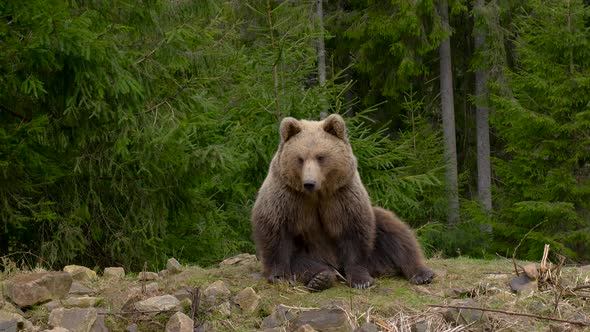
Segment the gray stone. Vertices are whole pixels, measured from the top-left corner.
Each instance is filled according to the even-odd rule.
[[[183,268],[183,267],[175,258],[172,258],[168,259],[166,266],[167,271],[172,274],[174,274],[182,272]]]
[[[27,320],[21,315],[17,313],[0,310],[0,326],[5,325],[6,329],[10,330],[16,321],[17,330],[30,330],[33,328],[33,324]],[[0,331],[4,331],[1,328]]]
[[[509,281],[509,284],[512,290],[520,295],[529,295],[537,291],[538,289],[537,281],[528,277],[527,275],[523,273]]]
[[[214,310],[217,314],[223,318],[226,318],[230,316],[231,314],[231,304],[227,301],[215,307]]]
[[[450,308],[442,314],[447,322],[457,325],[477,325],[480,323],[485,323],[488,319],[486,313],[480,310],[470,309],[462,309]],[[451,304],[457,306],[478,307],[479,305],[472,299],[467,299],[465,300],[452,301]]]
[[[210,302],[214,302],[218,300],[216,299],[222,298],[226,298],[228,297],[232,294],[226,285],[224,281],[218,280],[211,284],[203,291],[203,295],[205,296],[206,300]]]
[[[421,320],[422,321],[415,322],[411,327],[411,332],[427,332],[431,329],[429,329],[429,324],[427,321]]]
[[[355,332],[379,332],[379,330],[377,326],[376,325],[369,322],[366,322],[360,326],[356,329],[355,328]],[[413,329],[412,332],[414,332]]]
[[[80,307],[85,308],[92,307],[96,306],[100,299],[96,297],[93,297],[83,296],[81,297],[71,297],[66,299],[62,301],[62,304],[66,307]]]
[[[54,327],[62,327],[74,332],[89,332],[91,329],[97,318],[97,311],[93,308],[73,308],[69,309],[63,308],[59,308],[52,311],[49,316],[48,324]]]
[[[165,332],[193,332],[194,328],[194,321],[189,317],[183,313],[177,312],[170,318],[166,325]]]
[[[67,329],[62,327],[56,327],[54,328],[53,328],[49,330],[45,330],[42,332],[69,332],[71,331]]]
[[[63,268],[63,271],[69,273],[72,277],[74,280],[78,281],[85,282],[93,280],[97,278],[97,276],[96,272],[86,267],[77,265],[68,265]]]
[[[249,254],[239,254],[239,255],[223,260],[220,264],[220,266],[241,265],[256,263],[257,259],[255,255]]]
[[[178,290],[173,294],[178,300],[182,301],[185,299],[192,299],[192,294],[187,289],[183,288]]]
[[[138,274],[138,278],[139,280],[150,281],[159,279],[159,277],[157,273],[153,272],[141,272]]]
[[[171,273],[167,270],[166,269],[162,270],[158,272],[158,276],[161,278],[165,278],[169,276],[170,274]]]
[[[15,276],[5,282],[5,291],[7,296],[16,304],[21,307],[33,305],[54,299],[58,299],[64,297],[68,292],[72,283],[72,278],[69,273],[61,272],[42,272],[40,273],[24,274]]]
[[[255,312],[258,307],[260,300],[260,296],[256,293],[252,287],[247,287],[237,294],[234,298],[234,302],[241,308],[243,312],[250,313]]]
[[[18,330],[18,320],[14,318],[10,318],[6,317],[6,318],[2,317],[2,313],[0,311],[0,331],[5,332],[17,332]]]
[[[307,324],[301,326],[295,331],[298,332],[317,332],[311,325]]]
[[[153,294],[158,293],[159,289],[159,284],[156,282],[152,282],[146,285],[145,286],[145,294]],[[130,288],[130,293],[137,294],[141,294],[143,290],[142,286],[138,286]]]
[[[90,332],[110,332],[110,330],[107,326],[105,322],[105,316],[100,314],[98,314],[96,319],[90,330]],[[101,313],[100,312],[104,313],[107,311],[104,309],[97,309],[97,313]]]
[[[149,298],[143,301],[136,302],[135,305],[136,310],[141,311],[157,311],[176,310],[180,309],[180,301],[172,295],[163,295],[161,296],[157,296]]]
[[[135,324],[132,324],[126,327],[126,331],[131,332],[138,332],[138,328],[137,324],[133,323]]]
[[[54,300],[49,302],[48,302],[43,305],[46,309],[50,312],[55,309],[63,307],[63,304],[58,300]]]
[[[202,324],[198,326],[195,330],[195,332],[214,332],[217,330],[208,322],[203,322]]]
[[[297,317],[290,321],[290,326],[292,326],[296,329],[307,324],[316,330],[328,332],[352,332],[354,328],[353,324],[347,314],[341,308],[323,308],[319,309],[315,309],[302,311]]]
[[[109,279],[121,279],[125,277],[125,271],[123,267],[108,267],[104,269],[103,273],[103,277]]]
[[[296,316],[296,312],[285,306],[280,303],[271,314],[264,319],[261,325],[261,329],[270,329],[278,327],[291,320]]]
[[[72,295],[87,295],[91,294],[95,292],[96,291],[78,282],[73,282],[69,290],[69,294]]]

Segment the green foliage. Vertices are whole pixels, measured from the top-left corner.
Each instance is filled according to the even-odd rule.
[[[504,153],[493,160],[500,185],[496,194],[499,205],[499,220],[496,226],[497,242],[513,243],[521,238],[529,229],[536,228],[523,243],[519,253],[525,258],[538,259],[542,253],[544,243],[551,243],[553,248],[575,260],[589,260],[590,224],[588,217],[589,199],[590,140],[588,136],[590,106],[590,37],[587,25],[590,11],[581,1],[571,2],[553,1],[549,4],[539,1],[529,1],[514,23],[515,66],[507,72],[510,86],[509,94],[499,88],[493,99],[496,110],[492,118],[497,134],[504,146]]]

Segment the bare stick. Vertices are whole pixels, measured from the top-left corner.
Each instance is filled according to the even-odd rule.
[[[430,307],[447,308],[478,310],[488,312],[492,312],[504,314],[508,315],[517,316],[529,317],[539,319],[554,321],[566,323],[582,326],[590,326],[590,322],[580,321],[576,321],[563,319],[544,316],[537,315],[533,314],[523,313],[485,308],[468,306],[441,305],[429,305]]]
[[[140,314],[161,313],[176,312],[179,310],[175,310],[171,309],[172,310],[157,310],[137,311],[132,311],[112,312],[97,312],[97,315],[127,315]]]

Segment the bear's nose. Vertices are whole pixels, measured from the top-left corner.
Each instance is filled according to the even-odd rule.
[[[312,192],[314,190],[316,183],[315,181],[311,180],[307,180],[306,182],[305,180],[303,185],[306,191]]]

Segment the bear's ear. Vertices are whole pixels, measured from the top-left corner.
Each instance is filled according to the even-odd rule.
[[[286,117],[281,121],[280,128],[281,143],[285,143],[287,141],[292,137],[301,131],[302,129],[299,121],[291,117]]]
[[[331,134],[343,140],[347,140],[347,132],[344,120],[340,115],[336,114],[332,114],[322,121],[324,122],[323,127],[326,132]]]

